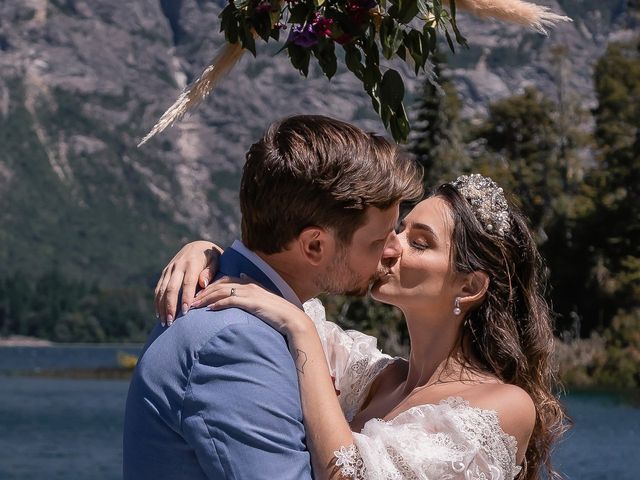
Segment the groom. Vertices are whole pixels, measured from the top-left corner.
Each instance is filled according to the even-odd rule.
[[[154,327],[131,381],[126,408],[124,431],[124,479],[189,479],[311,479],[310,457],[306,447],[296,369],[284,337],[254,316],[236,308],[220,311],[198,309],[189,311],[170,328]],[[412,162],[398,155],[394,147],[382,138],[364,132],[351,125],[321,116],[295,116],[277,123],[247,152],[240,192],[242,219],[242,242],[237,241],[220,256],[219,275],[238,276],[243,273],[302,309],[302,303],[322,292],[363,294],[376,275],[383,257],[396,257],[401,249],[394,232],[400,201],[418,198],[422,191],[420,172]]]

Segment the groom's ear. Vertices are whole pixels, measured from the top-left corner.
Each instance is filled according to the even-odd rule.
[[[297,241],[300,252],[308,263],[314,266],[318,266],[326,262],[332,256],[335,249],[335,242],[332,235],[326,230],[320,227],[311,226],[304,229],[297,238]]]

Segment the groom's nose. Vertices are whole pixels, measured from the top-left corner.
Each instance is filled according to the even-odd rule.
[[[399,258],[402,252],[402,247],[395,231],[393,231],[388,238],[384,249],[382,258],[385,259],[395,258]]]

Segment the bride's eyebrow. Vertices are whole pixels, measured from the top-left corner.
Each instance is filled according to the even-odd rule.
[[[429,233],[438,241],[438,237],[434,230],[428,225],[421,223],[416,222],[412,222],[411,225],[411,229],[414,229],[423,230]]]

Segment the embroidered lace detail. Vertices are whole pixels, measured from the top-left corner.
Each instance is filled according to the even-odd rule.
[[[514,464],[517,447],[515,438],[502,431],[496,412],[469,406],[467,401],[459,397],[450,397],[434,405],[424,405],[413,407],[389,421],[373,419],[366,423],[361,434],[354,433],[355,443],[336,452],[336,465],[340,467],[343,476],[356,480],[386,480],[391,479],[414,480],[432,478],[454,480],[512,480],[522,469]]]
[[[483,448],[496,462],[507,475],[507,478],[514,478],[520,471],[522,467],[516,466],[517,441],[515,437],[504,432],[500,425],[498,416],[496,411],[474,407],[470,406],[468,401],[460,397],[450,397],[439,402],[439,405],[448,405],[459,413],[458,422],[460,429],[465,431],[468,437]]]
[[[339,467],[342,474],[350,478],[366,478],[366,468],[357,448],[353,443],[347,447],[341,446],[340,450],[333,452],[336,459],[336,466]]]
[[[372,382],[383,369],[396,359],[384,354],[377,347],[377,338],[352,330],[344,331],[336,324],[326,321],[324,307],[318,299],[311,299],[303,305],[305,312],[313,320],[322,344],[331,374],[334,379],[335,388],[340,392],[339,400],[344,414],[347,420],[351,421],[359,410],[366,397]]]
[[[395,360],[390,357],[381,357],[372,363],[370,358],[364,358],[355,362],[349,370],[349,376],[354,380],[349,389],[345,389],[345,394],[341,399],[341,405],[346,419],[350,423],[360,410],[371,385],[373,381],[384,368]]]

